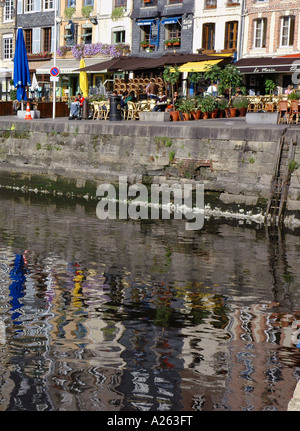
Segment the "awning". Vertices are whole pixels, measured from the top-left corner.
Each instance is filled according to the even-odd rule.
[[[59,68],[60,74],[79,74],[80,61],[73,59],[56,59],[56,66]],[[49,64],[44,64],[43,66],[36,69],[36,74],[50,74],[50,70],[54,65],[54,61],[52,60],[47,63]],[[91,67],[96,64],[107,63],[107,58],[101,60],[100,58],[85,58],[86,67]],[[99,71],[106,72],[106,68],[100,69],[99,67]]]
[[[152,23],[156,20],[154,19],[150,19],[146,20],[141,20],[136,23],[140,26],[147,25],[152,25]]]
[[[239,69],[242,74],[263,74],[284,73],[291,72],[289,73],[300,72],[300,62],[299,57],[271,57],[269,58],[266,57],[262,58],[246,58],[239,60],[234,65]]]
[[[195,62],[189,62],[179,66],[179,71],[182,72],[204,72],[210,66],[220,63],[222,60],[223,59],[220,59],[216,60],[205,61]]]
[[[0,67],[0,76],[1,78],[5,77],[9,77],[13,75],[12,74],[13,68]]]
[[[181,20],[181,16],[177,17],[174,17],[166,18],[162,20],[162,24],[175,24],[177,23],[180,18]]]

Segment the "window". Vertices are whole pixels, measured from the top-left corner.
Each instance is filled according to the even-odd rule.
[[[44,0],[44,10],[50,10],[54,8],[54,0]]]
[[[115,8],[118,7],[125,7],[126,9],[127,4],[127,0],[114,0],[115,5],[114,3]]]
[[[205,0],[205,8],[208,9],[212,9],[217,7],[217,0]]]
[[[12,0],[7,0],[5,1],[4,18],[4,22],[7,21],[11,21],[13,18],[13,13],[14,1]]]
[[[11,35],[4,35],[3,40],[3,59],[6,60],[11,60],[13,56],[13,36]]]
[[[25,45],[27,53],[31,53],[32,51],[32,29],[28,29],[24,30],[24,33]]]
[[[157,0],[141,0],[142,4],[143,7],[154,6],[158,5],[157,4]]]
[[[267,21],[264,17],[260,19],[254,20],[254,48],[265,48],[266,46],[266,37]]]
[[[46,52],[51,52],[51,28],[43,28],[43,51]]]
[[[281,25],[280,42],[280,46],[284,47],[291,46],[293,45],[294,39],[294,38],[295,16],[287,16],[281,18]]]
[[[34,11],[34,0],[25,0],[25,12],[30,12]]]
[[[165,45],[168,50],[168,47],[173,48],[175,42],[176,46],[180,46],[181,42],[181,29],[182,25],[181,22],[181,18],[176,17],[178,18],[167,18],[161,22],[165,25],[165,41],[170,43]]]
[[[224,49],[229,50],[237,49],[238,26],[238,21],[233,21],[231,22],[226,22],[225,27],[225,38]]]
[[[149,45],[150,39],[151,29],[151,25],[145,25],[141,26],[141,35],[140,40],[143,41],[147,42]]]
[[[86,44],[91,44],[92,42],[92,25],[86,24],[85,23],[82,27],[82,31],[81,38],[83,39],[83,43]]]
[[[67,7],[76,7],[76,0],[67,0]]]
[[[215,24],[213,23],[208,23],[203,25],[202,44],[202,48],[205,50],[214,50],[215,38]]]
[[[65,38],[67,47],[68,46],[73,46],[76,44],[78,31],[78,25],[73,23],[71,23],[65,26],[65,33],[63,37]]]
[[[118,30],[114,30],[113,33],[113,44],[124,43],[125,43],[125,31],[124,29],[120,30],[122,29]]]

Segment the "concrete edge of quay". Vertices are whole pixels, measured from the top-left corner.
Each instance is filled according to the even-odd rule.
[[[2,139],[0,150],[0,185],[2,189],[37,191],[41,193],[59,194],[81,198],[88,194],[104,181],[114,182],[121,175],[126,175],[131,182],[161,182],[180,181],[181,183],[202,181],[212,200],[213,209],[230,215],[230,210],[242,214],[242,209],[254,215],[259,215],[262,220],[269,196],[277,162],[277,151],[282,137],[291,144],[298,141],[300,134],[300,128],[293,125],[261,125],[247,124],[244,118],[200,120],[177,122],[162,122],[82,120],[70,120],[66,118],[25,120],[12,117],[0,117],[0,132]],[[288,200],[287,211],[290,217],[300,222],[300,184],[293,173]],[[169,137],[173,147],[164,146],[163,141]],[[300,166],[300,149],[295,155],[295,160]],[[176,154],[173,163],[169,158],[172,151]]]

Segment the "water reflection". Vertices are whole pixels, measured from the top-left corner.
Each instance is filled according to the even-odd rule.
[[[186,232],[182,222],[99,222],[92,206],[57,202],[31,201],[16,195],[1,198],[0,259],[0,410],[94,410],[119,411],[142,410],[163,411],[286,410],[299,376],[299,349],[292,341],[295,320],[300,319],[299,303],[298,234],[267,231],[257,226],[238,226],[207,221],[202,232]]]

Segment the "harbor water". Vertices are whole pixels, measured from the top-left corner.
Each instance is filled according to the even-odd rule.
[[[186,231],[184,220],[99,220],[96,215],[96,203],[13,192],[1,191],[0,258],[0,411],[7,411],[220,411],[286,411],[300,375],[300,352],[298,344],[297,322],[300,318],[300,251],[299,232],[290,230],[281,231],[245,220],[207,217],[200,231]]]

